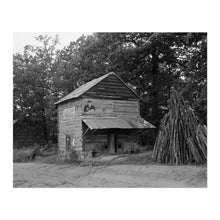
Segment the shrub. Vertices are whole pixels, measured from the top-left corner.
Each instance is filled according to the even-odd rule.
[[[17,150],[19,149],[14,149],[13,152],[13,162],[26,162],[30,160],[31,158],[31,156],[33,149],[27,149],[23,150],[21,149]]]
[[[65,157],[65,161],[70,162],[77,162],[82,160],[82,156],[79,151],[77,151],[74,149],[70,149],[70,151],[66,153]]]

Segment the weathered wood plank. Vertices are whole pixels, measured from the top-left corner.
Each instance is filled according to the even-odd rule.
[[[95,86],[87,91],[84,95],[84,97],[87,96],[91,96],[107,98],[130,99],[139,100],[139,98],[125,85],[116,77],[113,75],[111,75],[109,76]]]
[[[59,129],[58,136],[59,150],[61,151],[65,151],[66,149],[66,135],[70,135],[72,147],[79,150],[82,149],[82,123],[80,118],[78,117],[80,116],[82,111],[81,109],[82,103],[81,105],[82,100],[75,100],[77,101],[68,102],[58,106],[58,131]],[[64,117],[66,113],[64,113],[66,109],[70,109],[70,112],[67,112],[67,117]],[[74,113],[73,115],[71,111],[75,106]],[[73,145],[74,142],[74,147]]]

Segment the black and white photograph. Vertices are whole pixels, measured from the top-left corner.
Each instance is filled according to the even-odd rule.
[[[152,1],[146,0],[79,1],[75,0],[40,0],[36,1],[24,0],[17,1],[9,0],[1,2],[1,32],[0,36],[1,84],[1,124],[1,153],[0,168],[1,180],[0,219],[30,220],[58,220],[62,219],[103,220],[140,220],[144,219],[167,220],[196,220],[219,219],[220,174],[219,169],[219,126],[220,122],[219,111],[220,78],[219,69],[220,33],[219,28],[219,2],[203,0],[168,1],[156,0]]]
[[[203,188],[207,187],[207,32],[197,32],[90,32],[79,33],[75,32],[59,33],[22,33],[16,32],[14,36],[13,71],[13,187],[18,188],[39,187],[71,187],[140,188]]]

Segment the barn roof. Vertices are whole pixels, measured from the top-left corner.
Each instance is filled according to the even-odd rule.
[[[113,72],[108,73],[100,77],[88,82],[76,89],[72,92],[65,96],[55,103],[55,105],[56,105],[68,100],[80,97],[82,95],[90,89],[96,85],[100,82],[107,78],[108,76],[113,75],[119,79],[122,83],[138,97],[138,99],[142,99],[139,95],[138,96],[134,90],[133,90],[122,80]]]
[[[88,118],[82,119],[85,124],[92,130],[97,129],[137,129],[156,128],[152,124],[146,121],[142,118],[129,119],[113,117],[105,117],[99,118],[95,117],[97,118]]]

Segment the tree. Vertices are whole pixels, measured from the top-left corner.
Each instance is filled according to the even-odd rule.
[[[54,133],[53,129],[55,129],[56,119],[56,111],[53,105],[56,97],[56,91],[54,91],[54,85],[53,78],[56,71],[54,65],[56,58],[57,54],[56,47],[59,42],[58,35],[54,38],[48,36],[44,36],[40,35],[36,39],[42,43],[42,46],[34,47],[29,45],[25,47],[23,54],[15,54],[13,57],[13,74],[14,78],[13,80],[14,92],[13,90],[14,98],[14,118],[22,120],[28,120],[39,123],[42,127],[44,131],[45,137],[45,141],[48,142],[48,137],[50,132]],[[51,130],[48,128],[52,128]]]
[[[199,118],[203,124],[207,124],[207,33],[188,33],[185,39],[185,45],[178,49],[179,65],[179,69],[181,78],[181,82],[179,83],[179,87],[180,87],[185,98],[192,107]]]
[[[79,39],[74,42],[71,42],[69,46],[60,51],[59,55],[57,59],[57,72],[55,80],[55,84],[57,89],[61,92],[60,96],[63,96],[71,92],[78,87],[85,83],[106,73],[107,73],[107,69],[108,65],[104,60],[106,54],[102,47],[100,49],[100,42],[96,35],[86,36],[82,35]]]

